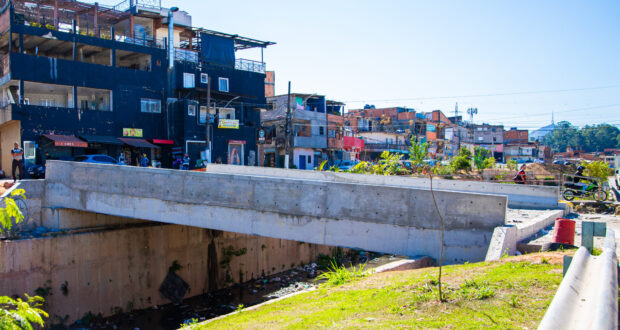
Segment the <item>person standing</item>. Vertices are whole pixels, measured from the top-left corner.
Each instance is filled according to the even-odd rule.
[[[183,158],[182,161],[182,170],[189,170],[190,168],[190,162],[191,160],[188,154],[189,153],[185,153]]]
[[[18,143],[14,141],[14,147],[11,151],[12,157],[13,157],[12,166],[12,173],[14,182],[16,182],[16,169],[19,169],[19,177],[21,181],[23,178],[23,149],[20,148]]]
[[[143,167],[147,167],[149,166],[149,162],[150,162],[146,154],[143,154],[142,159],[140,161],[140,166]]]
[[[124,154],[125,153],[121,151],[118,158],[118,164],[121,165],[126,165],[126,159]]]

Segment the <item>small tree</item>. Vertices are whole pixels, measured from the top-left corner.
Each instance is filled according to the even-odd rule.
[[[586,176],[595,177],[600,179],[605,180],[613,174],[613,169],[610,168],[609,164],[603,161],[594,161],[589,163],[583,162],[580,164],[585,167],[584,173]]]
[[[20,298],[15,299],[5,296],[0,296],[0,329],[33,329],[32,323],[37,324],[43,327],[44,325],[43,317],[49,317],[47,313],[40,308],[44,305],[44,300],[42,297],[38,296],[31,297],[26,294],[27,301],[25,301]]]
[[[484,165],[485,158],[486,160],[489,155],[489,150],[486,149],[481,147],[475,147],[474,152],[473,160],[475,165],[478,170],[481,170],[485,168]]]
[[[509,170],[516,171],[518,167],[518,164],[516,160],[515,159],[511,159],[507,161],[507,166]]]
[[[42,297],[38,296],[31,297],[26,294],[27,301],[23,301],[21,298],[13,299],[7,296],[0,296],[0,329],[33,329],[32,323],[37,324],[43,327],[44,323],[42,317],[48,317],[47,313],[38,307],[43,306],[44,300]],[[4,197],[5,207],[0,209],[0,234],[5,235],[9,235],[14,225],[17,224],[23,220],[23,216],[13,198],[18,197],[25,198],[25,191],[22,189],[15,189],[9,197]]]
[[[409,157],[411,162],[414,167],[420,166],[424,164],[424,159],[428,153],[428,142],[421,143],[414,140],[416,139],[412,136],[410,142],[411,140],[411,145],[409,148]]]
[[[494,157],[487,157],[483,162],[482,167],[483,169],[494,168],[495,164],[496,161]]]

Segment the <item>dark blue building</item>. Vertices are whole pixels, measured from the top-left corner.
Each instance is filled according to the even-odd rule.
[[[211,160],[221,159],[223,163],[256,164],[256,131],[260,124],[259,108],[264,107],[264,62],[235,59],[235,50],[256,47],[264,48],[271,43],[191,27],[191,18],[186,12],[174,12],[173,47],[173,66],[167,48],[168,24],[168,10],[132,0],[110,7],[73,1],[50,0],[46,1],[6,1],[0,9],[0,166],[8,175],[11,161],[10,151],[15,140],[23,145],[27,164],[43,161],[47,157],[64,159],[83,154],[107,154],[116,158],[121,152],[134,165],[144,153],[157,166],[172,167],[174,158],[181,152],[188,152],[194,161],[212,155]],[[212,152],[205,152],[209,140]],[[211,77],[211,88],[205,83]]]

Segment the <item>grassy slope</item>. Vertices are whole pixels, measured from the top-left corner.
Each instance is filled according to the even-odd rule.
[[[437,303],[436,283],[437,267],[400,272],[392,272],[372,275],[352,283],[334,287],[323,285],[318,290],[302,294],[252,310],[247,310],[213,322],[196,325],[192,328],[253,328],[257,329],[272,328],[366,327],[371,328],[381,327],[434,328],[438,327],[471,328],[491,327],[498,328],[536,328],[553,297],[562,278],[561,253],[543,253],[504,259],[498,262],[449,266],[444,268],[444,290],[448,296],[448,303]]]

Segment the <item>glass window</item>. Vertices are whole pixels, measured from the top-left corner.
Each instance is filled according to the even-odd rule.
[[[112,111],[112,91],[108,90],[91,88],[83,87],[77,87],[77,94],[78,104],[81,109],[90,110],[108,111]]]
[[[219,119],[235,119],[235,109],[233,108],[218,108],[219,115]]]
[[[201,83],[206,84],[208,83],[208,74],[205,73],[201,73]]]
[[[141,112],[150,113],[161,113],[161,102],[160,100],[152,99],[147,99],[143,98],[142,100],[141,98]]]
[[[195,75],[192,73],[184,73],[183,76],[183,87],[186,88],[194,88],[195,86]]]
[[[191,104],[189,105],[188,106],[188,116],[195,116],[196,114],[196,105],[192,104]]]
[[[25,159],[34,159],[36,155],[35,152],[35,145],[36,145],[34,141],[25,141],[23,142],[24,150],[23,148],[24,153],[24,155],[23,153]]]
[[[324,135],[324,127],[320,126],[322,127],[319,127],[319,133],[320,135]]]
[[[219,91],[224,92],[229,92],[229,79],[227,78],[221,78],[220,76],[219,81]]]
[[[207,106],[200,106],[200,110],[199,121],[200,124],[204,124],[206,123],[207,111]]]

